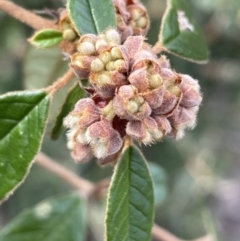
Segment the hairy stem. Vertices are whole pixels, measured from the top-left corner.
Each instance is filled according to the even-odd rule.
[[[50,86],[45,90],[48,92],[51,96],[52,94],[52,96],[62,88],[66,86],[74,77],[75,76],[73,71],[71,70],[73,69],[69,69],[65,74],[56,81]]]
[[[152,48],[152,51],[156,54],[158,54],[162,52],[163,51],[167,51],[167,50],[159,40]]]
[[[0,10],[7,13],[8,14],[22,22],[37,30],[45,28],[57,28],[57,26],[53,21],[45,19],[13,3],[9,1],[4,0],[0,0]]]
[[[85,197],[89,197],[94,191],[96,186],[92,183],[86,180],[81,178],[74,173],[58,163],[49,157],[42,153],[39,153],[36,158],[36,163],[43,167],[49,171],[55,174],[68,183],[75,187],[80,191],[81,195]]]

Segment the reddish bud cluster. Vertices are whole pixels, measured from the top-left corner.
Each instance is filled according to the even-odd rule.
[[[112,161],[113,159],[121,149],[123,144],[123,138],[127,135],[138,141],[147,145],[159,141],[166,135],[174,137],[178,139],[182,137],[186,128],[193,128],[195,125],[197,111],[202,99],[199,88],[198,82],[187,75],[179,74],[172,70],[168,60],[165,56],[157,57],[151,50],[150,46],[144,42],[143,36],[129,36],[121,46],[120,34],[114,29],[108,29],[106,32],[97,36],[90,34],[85,35],[81,37],[77,44],[78,52],[71,57],[71,65],[76,74],[80,78],[88,78],[92,87],[87,89],[92,95],[88,98],[79,100],[74,109],[65,119],[64,125],[69,128],[68,135],[68,146],[72,151],[73,158],[77,161],[85,161],[90,157],[91,153],[103,162]]]
[[[146,35],[147,32],[149,28],[150,23],[149,16],[148,16],[146,8],[137,0],[113,0],[114,6],[115,6],[116,16],[117,28],[121,35],[123,42],[128,36],[139,35]]]

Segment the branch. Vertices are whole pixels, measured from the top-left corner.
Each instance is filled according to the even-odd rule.
[[[70,68],[65,74],[56,81],[50,86],[47,88],[46,89],[47,92],[52,95],[52,96],[62,88],[68,84],[74,77],[75,76],[73,70]]]
[[[167,51],[167,50],[159,40],[152,48],[152,51],[156,54],[158,54],[162,52],[163,51]]]
[[[4,0],[0,0],[0,10],[8,14],[22,22],[37,30],[47,28],[52,28],[56,29],[57,27],[57,25],[52,21],[41,17],[17,5],[9,1]]]
[[[177,237],[163,228],[155,224],[154,225],[152,229],[152,235],[157,239],[161,241],[185,241]],[[195,240],[191,240],[194,241],[214,241],[210,235],[206,235],[208,236],[205,236]]]
[[[77,188],[80,192],[82,196],[87,197],[91,196],[91,195],[95,190],[95,185],[92,183],[76,175],[76,174],[69,170],[65,167],[53,160],[49,157],[42,153],[39,153],[36,158],[36,163],[43,167],[49,171],[55,174],[68,183]]]

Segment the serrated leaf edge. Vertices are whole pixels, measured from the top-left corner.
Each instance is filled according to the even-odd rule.
[[[109,187],[107,197],[106,208],[104,224],[104,232],[105,230],[104,237],[104,241],[110,241],[108,240],[107,239],[107,216],[108,210],[110,199],[110,193],[113,186],[115,177],[117,174],[116,170],[117,170],[119,163],[121,160],[122,156],[128,148],[134,148],[138,151],[142,158],[145,163],[148,170],[149,175],[151,182],[153,193],[153,201],[154,199],[154,190],[153,181],[149,168],[147,161],[142,152],[136,145],[132,144],[131,140],[128,144],[128,141],[127,141],[122,150],[121,154],[120,154],[116,164],[115,164],[113,173]],[[154,221],[154,212],[152,216],[151,226],[153,227]],[[154,202],[153,205],[154,207]]]
[[[164,47],[164,52],[165,51],[173,55],[186,60],[192,62],[199,64],[207,64],[209,61],[209,59],[203,60],[197,60],[185,57],[181,55],[175,53],[171,51],[165,46],[164,46],[163,41],[163,34],[164,24],[165,20],[168,15],[170,11],[172,6],[171,4],[171,0],[167,0],[166,7],[166,9],[163,15],[160,27],[160,32],[158,38],[160,40],[158,40]]]
[[[11,195],[13,195],[13,194],[18,187],[24,182],[31,168],[35,161],[36,157],[38,154],[41,148],[41,145],[43,140],[44,134],[46,130],[47,123],[46,121],[45,127],[43,131],[42,138],[41,136],[40,142],[37,153],[34,157],[32,161],[29,164],[26,173],[23,178],[12,190],[7,193],[6,194],[2,200],[0,200],[0,205],[4,202],[8,200]],[[13,91],[15,92],[10,92],[6,94],[0,96],[2,97],[9,96],[13,95],[17,93],[32,92],[41,92],[39,91]],[[50,98],[49,99],[49,103],[47,117],[49,114],[50,107],[51,101],[51,96],[47,94],[46,97]],[[13,130],[12,128],[11,132]]]

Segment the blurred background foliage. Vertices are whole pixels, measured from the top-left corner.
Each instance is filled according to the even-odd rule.
[[[219,240],[226,241],[240,241],[240,185],[240,74],[240,0],[203,0],[199,1],[187,0],[202,28],[208,42],[210,54],[210,62],[205,65],[198,65],[169,55],[172,66],[177,72],[189,74],[199,80],[204,98],[203,103],[200,109],[197,127],[192,131],[187,132],[183,140],[179,141],[167,139],[160,143],[149,147],[143,147],[146,158],[153,163],[152,169],[156,178],[156,213],[155,220],[159,224],[183,239],[192,239],[205,234],[211,225],[209,220],[210,216],[218,232]],[[0,46],[0,94],[16,90],[40,88],[50,84],[63,73],[67,66],[67,61],[63,60],[64,56],[57,49],[45,50],[35,50],[26,40],[34,33],[31,28],[0,12],[0,27],[1,31]],[[72,192],[73,188],[35,164],[24,183],[7,202],[0,207],[0,228],[6,224],[27,207],[31,207],[44,199],[60,193],[66,194]],[[95,160],[83,165],[77,165],[72,161],[65,145],[66,141],[64,135],[57,141],[51,141],[50,134],[54,119],[64,99],[67,89],[65,87],[54,99],[49,126],[44,139],[42,151],[64,165],[85,178],[95,182],[112,175],[112,167],[97,167]],[[105,199],[89,203],[89,220],[90,228],[88,241],[100,241],[99,237],[103,237],[103,226],[105,202]],[[151,17],[151,29],[148,35],[149,41],[152,45],[156,42],[162,15],[165,9],[165,0],[144,0]],[[37,1],[23,0],[13,1],[29,10],[40,10],[45,8],[56,9],[64,6],[64,1],[56,0],[41,0]]]

